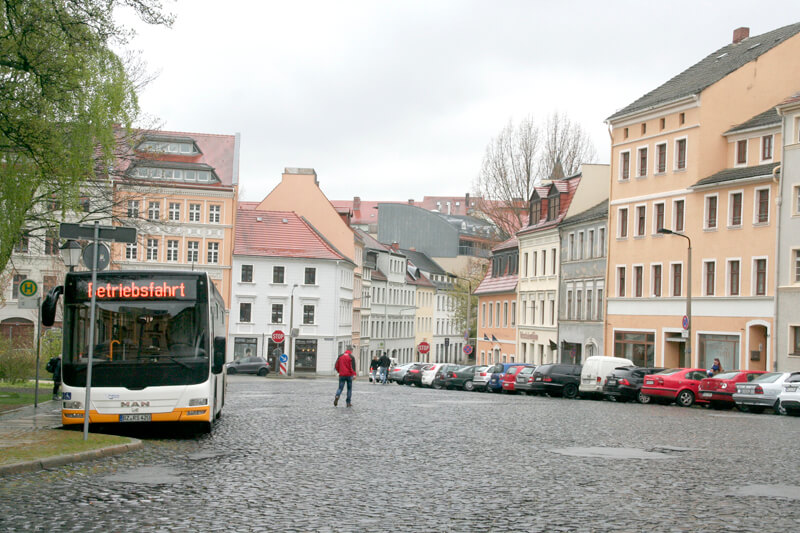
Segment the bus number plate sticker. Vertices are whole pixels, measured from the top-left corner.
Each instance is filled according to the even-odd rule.
[[[122,414],[118,416],[120,422],[150,422],[152,419],[150,414]]]

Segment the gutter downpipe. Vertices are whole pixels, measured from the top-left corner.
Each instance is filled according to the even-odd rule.
[[[782,171],[782,165],[778,163],[772,172],[772,182],[778,185],[776,199],[776,238],[775,251],[776,255],[775,260],[774,292],[773,325],[771,334],[772,340],[772,367],[774,371],[778,371],[777,351],[775,331],[777,331],[778,326],[779,290],[780,282],[779,278],[780,268],[780,234],[781,226],[780,222],[782,199],[782,186],[780,181],[777,177],[778,172]],[[784,121],[782,121],[782,139],[785,139],[785,130]],[[766,367],[769,368],[769,363]]]
[[[609,291],[611,286],[610,271],[610,238],[611,226],[608,222],[612,214],[611,205],[611,190],[613,181],[612,177],[614,172],[613,149],[613,137],[611,124],[607,121],[608,127],[608,132],[610,140],[612,156],[609,165],[610,174],[609,179],[609,211],[607,219],[607,226],[605,232],[606,242],[603,243],[606,263],[605,268],[604,292],[605,298],[602,304],[604,310],[603,317],[603,346],[602,350],[605,355],[609,354],[613,355],[613,342],[610,344],[611,350],[607,350],[608,338],[613,340],[613,336],[608,329],[608,298],[611,296]]]

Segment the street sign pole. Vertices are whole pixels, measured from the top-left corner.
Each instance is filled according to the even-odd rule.
[[[89,328],[90,328],[86,382],[86,391],[84,416],[83,439],[84,441],[88,440],[89,417],[91,393],[92,365],[94,347],[96,340],[95,315],[96,313],[96,290],[93,290],[91,295]],[[94,248],[93,252],[92,271],[92,287],[96,287],[98,249],[99,229],[99,223],[95,220],[94,227],[94,236],[92,245]]]
[[[34,407],[38,409],[38,394],[40,371],[40,344],[42,332],[41,305],[41,298],[37,296],[37,328],[36,361],[35,390]]]

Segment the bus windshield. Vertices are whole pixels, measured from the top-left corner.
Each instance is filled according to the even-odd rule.
[[[139,389],[149,386],[182,385],[200,383],[208,379],[209,369],[207,305],[193,299],[133,300],[102,299],[96,302],[94,328],[90,323],[90,300],[67,303],[65,311],[63,378],[65,383],[74,386],[85,386],[90,338],[94,338],[92,386],[123,387]]]

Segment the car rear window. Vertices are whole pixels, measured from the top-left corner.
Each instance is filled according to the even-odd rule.
[[[733,379],[741,373],[737,371],[735,372],[730,372],[718,374],[715,376],[713,376],[713,378],[718,379]]]
[[[757,382],[766,383],[772,383],[778,380],[783,373],[769,373],[761,375],[752,380],[753,383]]]
[[[685,369],[678,368],[674,368],[672,369],[668,369],[655,373],[658,375],[671,375],[676,373],[679,372]]]
[[[534,369],[534,367],[524,367],[519,373],[519,375],[527,375],[533,373]]]

